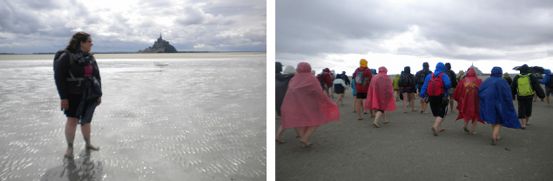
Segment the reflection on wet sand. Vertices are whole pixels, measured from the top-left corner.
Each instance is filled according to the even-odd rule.
[[[45,174],[41,177],[41,181],[84,181],[82,180],[91,181],[101,180],[106,176],[103,172],[103,166],[102,162],[91,159],[91,153],[87,150],[83,150],[76,159],[73,158],[63,157],[63,165],[55,167],[47,170]]]
[[[161,68],[154,65],[152,60],[119,61],[98,59],[101,72],[104,95],[101,104],[96,110],[92,123],[92,143],[101,147],[100,151],[90,153],[94,168],[102,167],[102,178],[95,169],[91,177],[107,180],[196,180],[265,180],[266,165],[265,82],[265,55],[262,56],[246,56],[240,59],[188,60],[163,60],[170,65]],[[62,174],[60,163],[66,148],[64,133],[65,116],[59,110],[59,101],[53,80],[51,59],[42,61],[0,61],[0,146],[0,180],[24,180],[53,179],[51,172],[59,174],[54,178],[69,178],[67,170]],[[83,157],[77,155],[77,151],[84,148],[84,142],[78,127],[74,144],[76,169],[82,166]],[[87,176],[81,168],[79,176]],[[61,170],[48,171],[54,168]]]

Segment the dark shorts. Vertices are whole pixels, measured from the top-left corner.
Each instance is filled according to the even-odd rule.
[[[521,118],[530,117],[532,112],[532,108],[533,96],[517,96],[518,108],[518,118]]]
[[[546,86],[545,92],[546,94],[544,95],[549,96],[552,94],[553,94],[553,89],[552,88],[548,88]]]
[[[334,92],[337,94],[343,94],[345,90],[343,86],[334,86]]]
[[[401,94],[406,93],[416,93],[416,88],[414,87],[400,87],[399,90]]]
[[[69,102],[69,108],[66,110],[64,110],[64,113],[66,116],[67,117],[77,118],[76,113],[79,104],[80,104],[82,96],[81,94],[69,94],[67,98]]]
[[[367,93],[357,93],[356,98],[361,99],[366,99],[367,95]]]
[[[443,96],[429,96],[428,98],[430,105],[430,107],[434,117],[439,117],[443,118],[445,117],[447,104],[444,101]]]
[[[91,122],[92,121],[92,117],[97,103],[88,101],[88,102],[90,102],[85,105],[83,105],[83,112],[81,116],[77,116],[77,111],[82,101],[82,95],[80,94],[69,94],[67,98],[69,102],[69,106],[68,110],[64,110],[64,114],[68,117],[76,118],[79,120],[79,124],[83,125]],[[95,105],[90,105],[93,104]]]

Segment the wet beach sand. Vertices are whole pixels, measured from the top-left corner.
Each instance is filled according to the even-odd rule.
[[[298,180],[549,180],[553,179],[553,143],[553,124],[550,117],[553,106],[540,101],[534,102],[532,117],[526,130],[502,128],[500,133],[502,138],[496,146],[491,146],[491,126],[479,124],[476,130],[477,135],[467,135],[463,130],[463,120],[455,121],[458,112],[448,114],[441,126],[447,130],[435,138],[430,130],[434,120],[429,108],[423,115],[418,112],[403,113],[400,101],[396,101],[396,111],[388,113],[389,124],[381,124],[382,128],[373,128],[371,124],[373,120],[369,115],[364,115],[364,120],[358,121],[355,113],[353,113],[351,89],[347,89],[344,105],[340,106],[341,118],[340,122],[330,123],[319,128],[312,137],[311,141],[314,145],[310,149],[302,148],[293,130],[286,130],[282,139],[288,143],[276,145],[276,180],[289,181]],[[415,108],[419,111],[419,99],[415,103]],[[277,116],[276,121],[276,128],[280,122]]]
[[[53,79],[52,60],[34,60],[0,61],[0,122],[0,180],[262,180],[266,178],[265,63],[265,53],[241,56],[185,59],[177,57],[172,59],[130,59],[124,60],[98,59],[102,77],[104,94],[101,105],[97,108],[92,123],[92,142],[100,147],[100,151],[86,152],[80,129],[76,129],[74,160],[63,159],[66,144],[64,134],[65,117],[59,109],[59,100]],[[158,67],[154,65],[157,60],[169,64],[164,67]]]

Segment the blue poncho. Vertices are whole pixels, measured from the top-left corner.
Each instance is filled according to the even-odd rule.
[[[502,69],[499,67],[493,67],[491,76],[482,83],[479,89],[480,105],[480,115],[482,119],[486,122],[490,124],[500,124],[505,127],[512,128],[520,128],[521,126],[516,114],[512,99],[511,89],[507,82],[502,78]]]

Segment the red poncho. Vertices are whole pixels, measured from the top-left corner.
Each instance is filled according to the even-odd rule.
[[[378,74],[374,76],[371,80],[369,88],[367,94],[367,101],[365,101],[365,107],[369,109],[376,110],[392,111],[395,110],[395,99],[393,93],[393,87],[391,79],[387,76],[387,69],[384,67],[380,67]]]
[[[471,121],[469,120],[478,121],[484,123],[480,117],[479,110],[479,98],[478,93],[480,85],[482,81],[476,75],[474,68],[470,67],[467,72],[466,76],[459,82],[455,90],[453,97],[458,103],[457,108],[459,112],[457,120],[462,119],[466,122]]]
[[[313,126],[318,126],[333,121],[337,121],[339,118],[339,110],[336,104],[327,96],[323,92],[318,81],[311,73],[311,68],[309,64],[304,62],[298,64],[296,75],[289,82],[288,88],[281,107],[281,123],[284,128],[291,128]]]

